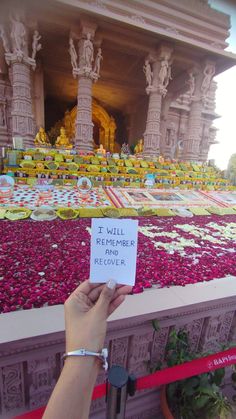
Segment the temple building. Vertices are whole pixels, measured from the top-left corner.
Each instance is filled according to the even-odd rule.
[[[236,55],[225,51],[230,27],[230,17],[211,8],[207,0],[168,0],[144,2],[140,1],[104,0],[50,0],[46,2],[33,2],[27,1],[15,2],[1,1],[0,52],[0,146],[12,146],[12,138],[22,138],[24,147],[32,147],[39,128],[44,127],[53,145],[62,125],[76,150],[90,152],[101,143],[106,150],[118,153],[124,140],[132,148],[140,138],[144,139],[143,155],[147,157],[161,155],[166,158],[206,162],[210,145],[215,143],[216,131],[214,121],[218,116],[215,112],[215,93],[217,87],[213,77],[236,64]]]

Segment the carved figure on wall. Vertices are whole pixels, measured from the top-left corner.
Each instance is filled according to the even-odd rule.
[[[146,81],[149,88],[150,87],[152,86],[153,74],[149,60],[148,61],[146,58],[145,63],[143,67],[143,70],[146,77]]]
[[[0,105],[0,126],[4,126],[6,125],[6,121],[5,114],[4,105]]]
[[[210,132],[209,131],[209,127],[206,125],[203,126],[202,135],[202,139],[200,145],[200,153],[204,154],[208,155],[207,154],[209,150],[209,136]]]
[[[189,85],[189,89],[188,92],[190,95],[191,98],[194,94],[195,88],[195,78],[192,72],[189,72],[189,78],[186,82],[187,85]]]
[[[175,151],[175,156],[174,156],[177,160],[181,157],[181,153],[182,153],[184,147],[184,143],[182,139],[179,139],[177,142],[177,143]]]
[[[24,48],[26,44],[26,31],[25,26],[20,20],[19,16],[16,15],[14,19],[12,15],[10,15],[11,27],[11,32],[10,34],[12,41],[13,52],[22,53]]]
[[[174,158],[176,146],[176,128],[173,122],[172,121],[169,128],[167,128],[166,137],[166,145],[168,148],[170,152],[170,154],[169,152],[170,158]]]
[[[101,48],[98,48],[97,54],[95,60],[93,72],[97,74],[99,77],[100,73],[100,70],[101,62],[103,59],[102,52]]]
[[[136,154],[138,154],[143,152],[144,146],[144,140],[142,139],[140,139],[134,148],[135,155]]]
[[[159,78],[160,86],[166,88],[168,85],[170,80],[172,80],[171,73],[171,66],[168,60],[168,58],[166,55],[162,61],[161,60],[161,65],[159,73]]]
[[[60,130],[60,134],[57,138],[56,143],[55,142],[56,147],[61,148],[59,147],[66,148],[72,148],[72,143],[71,145],[70,141],[66,135],[66,132],[64,127],[61,127]]]
[[[51,145],[49,141],[48,137],[43,127],[40,127],[38,133],[36,135],[34,142],[36,146],[45,146]]]
[[[10,53],[10,48],[8,38],[5,31],[4,27],[1,24],[0,27],[0,36],[2,40],[3,46],[6,53]]]
[[[210,87],[211,82],[213,77],[215,73],[215,65],[213,64],[208,63],[205,67],[203,72],[204,74],[204,76],[201,87],[201,91],[204,97],[206,95]]]
[[[35,59],[37,52],[41,50],[42,48],[42,44],[38,42],[41,38],[41,36],[40,36],[38,31],[36,30],[35,30],[33,35],[32,50],[32,57],[30,58]]]
[[[70,36],[69,43],[69,51],[68,49],[71,59],[71,63],[73,71],[74,70],[78,68],[77,57],[78,59],[78,57],[74,44],[73,40]]]
[[[93,45],[91,39],[91,34],[89,33],[87,33],[87,38],[84,42],[83,49],[83,56],[85,64],[85,67],[90,68],[92,67],[92,63],[94,60],[94,50]]]

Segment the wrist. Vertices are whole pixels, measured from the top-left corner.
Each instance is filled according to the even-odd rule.
[[[77,380],[82,380],[85,386],[88,385],[94,386],[99,372],[102,368],[101,363],[96,357],[69,357],[65,360],[63,370],[62,372],[64,376],[68,376],[72,379],[76,381]]]

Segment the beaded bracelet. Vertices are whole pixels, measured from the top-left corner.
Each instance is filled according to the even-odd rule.
[[[106,372],[108,368],[108,360],[107,362],[108,356],[108,349],[106,348],[104,348],[100,351],[102,352],[97,352],[89,351],[85,349],[80,349],[68,352],[63,355],[62,358],[64,361],[67,357],[74,356],[94,356],[99,358],[102,362],[103,367]]]

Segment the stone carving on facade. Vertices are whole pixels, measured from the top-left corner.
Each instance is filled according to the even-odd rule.
[[[182,139],[178,139],[176,146],[174,157],[177,160],[181,159],[183,150],[184,148],[184,140]]]
[[[153,73],[150,62],[147,58],[143,67],[143,71],[145,75],[146,79],[147,86],[146,91],[149,94],[152,89],[153,77]]]
[[[173,34],[177,34],[175,35],[179,34],[179,31],[175,28],[177,27],[171,26],[167,26],[165,29],[166,31],[172,33]]]
[[[138,23],[145,24],[145,19],[140,15],[131,15],[131,17],[130,17],[133,21]]]
[[[228,312],[221,314],[223,315],[209,317],[205,319],[203,327],[203,332],[201,336],[200,347],[200,351],[216,351],[220,349],[220,344],[223,342],[228,342],[229,337],[232,323],[235,315],[235,311],[230,311],[232,312]]]
[[[89,78],[93,81],[96,82],[100,76],[101,61],[103,60],[102,51],[101,47],[98,48],[97,53],[94,60],[94,48],[93,43],[91,39],[92,37],[91,33],[88,32],[85,39],[80,40],[79,66],[77,62],[77,53],[73,43],[73,39],[70,37],[69,44],[70,42],[69,52],[71,57],[72,71],[74,77],[79,76],[83,76]]]
[[[204,318],[200,318],[195,320],[183,326],[182,324],[181,328],[183,328],[188,332],[189,342],[191,351],[196,352],[198,351],[198,348],[201,336],[203,326],[204,322]]]
[[[104,0],[95,0],[97,1],[91,2],[91,6],[101,10],[105,10],[107,9],[107,5],[106,7]]]
[[[69,50],[68,50],[70,55],[72,68],[72,73],[74,77],[75,78],[78,73],[79,70],[78,65],[77,58],[78,60],[78,55],[75,48],[73,39],[71,36],[69,39]]]
[[[6,33],[5,29],[3,25],[0,25],[0,36],[2,40],[3,45],[5,53],[10,53],[10,46],[8,38],[6,34]]]
[[[73,69],[73,75],[79,78],[77,101],[77,111],[75,137],[75,145],[80,147],[81,150],[92,151],[93,149],[93,133],[92,110],[92,82],[96,82],[100,75],[101,62],[103,58],[101,48],[99,47],[94,62],[94,48],[92,38],[94,31],[92,30],[86,33],[86,38],[81,38],[79,42],[79,59],[78,68]],[[74,59],[74,67],[76,63]]]
[[[36,360],[28,360],[28,372],[31,377],[31,384],[29,389],[30,397],[30,408],[33,409],[43,405],[45,403],[46,403],[56,383],[54,370],[56,366],[56,360],[55,354],[50,356]]]
[[[6,127],[6,119],[5,104],[1,103],[0,104],[0,126],[4,127],[5,125]]]
[[[92,64],[94,60],[94,49],[93,44],[91,40],[91,34],[89,33],[87,33],[86,38],[84,41],[83,46],[83,51],[84,69],[86,70],[90,70],[90,72],[92,68]]]
[[[236,335],[236,325],[235,298],[231,297],[221,302],[210,302],[198,304],[191,309],[190,308],[171,310],[165,313],[148,313],[148,317],[139,316],[109,323],[108,333],[104,346],[109,347],[110,360],[111,364],[117,363],[126,367],[131,374],[144,376],[149,373],[149,362],[151,354],[152,367],[159,361],[163,361],[166,345],[171,328],[186,328],[189,332],[191,347],[202,352],[214,347],[221,350],[222,343],[234,342]],[[17,341],[0,345],[1,366],[0,371],[0,389],[1,396],[0,409],[0,416],[4,418],[13,417],[41,405],[45,405],[49,397],[62,365],[61,356],[64,351],[64,332],[58,337],[58,331],[50,337],[43,335],[26,339],[21,343]],[[128,399],[126,414],[127,418],[137,419],[162,417],[160,413],[154,414],[158,410],[159,402],[158,390],[148,389]],[[106,404],[104,398],[93,401],[91,408],[91,417],[96,418],[105,417]],[[153,332],[151,321],[153,317],[158,319],[161,329],[157,332]],[[96,384],[105,383],[105,376],[102,371],[98,377]]]
[[[207,159],[208,154],[210,145],[210,132],[209,128],[211,127],[208,125],[212,123],[210,122],[207,124],[203,124],[202,131],[202,137],[200,145],[199,161],[206,161]]]
[[[203,79],[201,86],[201,91],[203,99],[205,99],[211,84],[211,82],[214,76],[215,72],[215,65],[212,63],[207,63],[203,71],[204,76]]]
[[[37,30],[35,30],[33,35],[32,50],[32,57],[31,55],[32,60],[35,60],[37,52],[41,50],[42,48],[42,44],[40,43],[39,42],[41,38],[41,36]]]
[[[93,77],[96,82],[99,77],[100,77],[100,73],[101,61],[103,60],[102,51],[100,47],[99,47],[97,52],[94,64],[93,71]]]
[[[113,338],[112,342],[110,354],[110,363],[113,364],[120,365],[126,368],[127,366],[128,350],[129,338],[128,336],[120,338],[114,339]]]
[[[225,313],[220,316],[221,324],[221,325],[219,333],[219,338],[220,342],[226,342],[229,340],[231,329],[233,322],[235,314],[234,310],[229,312]]]
[[[211,145],[219,143],[216,141],[217,131],[218,130],[215,126],[211,126],[209,130],[209,144]]]
[[[10,36],[12,40],[12,45],[13,53],[20,54],[18,55],[23,55],[26,44],[26,30],[25,26],[20,20],[19,16],[15,13],[15,18],[11,15],[10,14],[11,29]]]
[[[189,87],[189,89],[187,93],[189,94],[191,100],[193,98],[195,89],[195,76],[194,76],[192,71],[190,71],[189,74],[189,78],[186,82],[186,83]]]
[[[8,416],[9,417],[7,413],[13,412],[24,408],[25,404],[24,386],[23,367],[23,363],[18,363],[7,366],[2,367],[2,383],[1,387],[2,387],[1,393],[2,403],[2,409],[3,417]]]
[[[147,365],[149,361],[150,363],[150,342],[152,342],[153,338],[153,332],[147,332],[140,335],[133,335],[131,338],[130,356],[128,359],[128,369],[130,373],[134,372],[138,375],[146,374],[147,370]]]
[[[165,149],[164,153],[166,157],[172,159],[175,157],[175,153],[177,141],[177,130],[174,122],[171,122],[167,128],[166,131],[165,145]]]
[[[31,58],[28,53],[27,38],[27,33],[25,25],[22,21],[21,23],[19,16],[17,15],[14,17],[10,15],[11,28],[10,29],[10,34],[11,44],[3,25],[0,26],[0,33],[5,53],[5,59],[7,64],[9,65],[13,62],[23,62],[31,66],[34,71],[36,67],[36,55],[38,51],[42,49],[42,44],[38,41],[42,38],[37,30],[34,31],[32,43],[32,53]]]
[[[154,335],[152,344],[151,349],[151,365],[153,366],[159,361],[163,361],[165,354],[165,349],[167,342],[169,334],[169,327],[162,327],[159,331],[155,332]]]
[[[159,76],[159,82],[158,86],[160,93],[164,96],[166,95],[167,91],[167,87],[169,83],[170,80],[172,80],[171,73],[171,65],[170,58],[169,54],[166,54],[161,61],[160,65]]]
[[[11,131],[12,136],[19,136],[23,138],[25,147],[33,145],[33,140],[35,136],[35,123],[33,111],[31,88],[31,69],[35,70],[36,66],[36,54],[42,47],[41,43],[38,43],[41,37],[38,31],[34,31],[32,42],[32,53],[29,57],[28,48],[28,35],[26,26],[20,19],[19,14],[15,13],[9,17],[10,23],[10,28],[6,32],[2,26],[1,31],[1,37],[5,53],[5,58],[6,62],[9,66],[9,77],[12,85],[11,114],[9,118],[7,117],[9,132]]]

